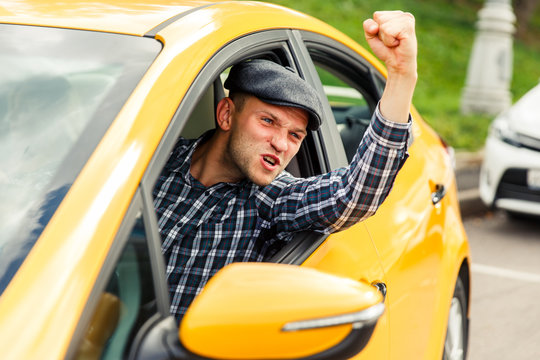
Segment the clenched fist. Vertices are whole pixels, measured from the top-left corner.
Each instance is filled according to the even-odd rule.
[[[373,18],[365,20],[363,24],[366,39],[373,52],[380,60],[384,62],[388,71],[388,77],[386,87],[381,100],[380,109],[383,116],[392,121],[403,122],[407,121],[413,93],[417,78],[417,42],[415,32],[415,19],[412,14],[399,11],[378,11],[373,14]]]

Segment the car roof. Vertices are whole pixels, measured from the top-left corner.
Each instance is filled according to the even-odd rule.
[[[44,0],[27,0],[23,1],[11,0],[3,0],[0,4],[0,23],[58,27],[138,35],[144,35],[156,27],[173,18],[181,16],[202,7],[210,6],[217,1],[187,0],[183,1],[165,0],[148,0],[144,2],[132,2],[124,0],[92,0],[88,1],[80,0],[74,0],[59,2],[51,2]]]

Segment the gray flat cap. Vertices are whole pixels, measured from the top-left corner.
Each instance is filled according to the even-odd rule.
[[[293,69],[284,67],[269,60],[255,59],[240,63],[233,66],[227,79],[223,85],[231,91],[238,91],[254,95],[262,101],[274,105],[287,106],[299,108],[306,110],[309,114],[308,129],[313,130],[317,130],[321,124],[321,119],[322,107],[320,99],[315,89],[297,74]]]

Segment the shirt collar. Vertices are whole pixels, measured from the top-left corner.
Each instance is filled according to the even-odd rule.
[[[194,140],[180,140],[179,151],[174,151],[173,156],[176,156],[179,161],[174,163],[170,171],[182,174],[184,180],[188,185],[193,186],[200,183],[191,175],[190,170],[192,158],[194,152],[198,145],[208,140],[214,133],[216,129],[211,129],[204,133],[198,138]],[[241,189],[245,187],[253,185],[257,186],[247,179],[241,181],[236,183],[218,183],[213,186],[221,188],[224,184]]]

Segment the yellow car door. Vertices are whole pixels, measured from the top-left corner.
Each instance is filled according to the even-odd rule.
[[[323,244],[304,262],[303,266],[312,267],[324,272],[352,279],[379,287],[384,294],[386,288],[385,279],[379,258],[364,224],[360,223],[347,230],[329,236]],[[388,310],[384,315],[380,318],[368,344],[354,359],[389,359],[389,331]]]
[[[440,358],[444,339],[444,329],[448,309],[441,308],[441,304],[452,295],[441,292],[441,288],[452,291],[455,279],[443,281],[445,242],[447,217],[451,217],[456,210],[446,196],[454,183],[449,159],[439,139],[419,120],[414,123],[412,144],[409,150],[410,156],[398,175],[393,190],[375,215],[366,221],[366,226],[381,257],[382,264],[387,278],[392,350],[391,359],[418,358]]]

